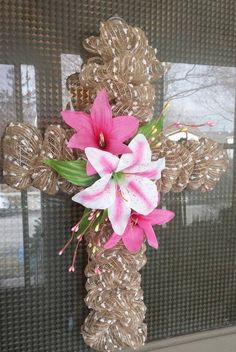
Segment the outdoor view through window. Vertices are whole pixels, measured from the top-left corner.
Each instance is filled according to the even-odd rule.
[[[185,196],[186,200],[184,221],[186,225],[190,225],[194,221],[199,221],[216,220],[221,210],[228,208],[232,205],[232,198],[233,176],[232,172],[233,164],[233,150],[230,146],[234,141],[234,125],[236,90],[236,67],[220,67],[216,66],[170,63],[169,68],[165,76],[164,95],[167,106],[165,122],[164,124],[165,128],[178,121],[190,125],[194,125],[203,124],[208,121],[212,122],[212,126],[204,126],[199,128],[193,127],[188,128],[188,138],[193,139],[203,136],[207,136],[212,139],[224,144],[227,149],[230,164],[228,173],[222,178],[221,183],[224,183],[224,191],[230,196],[221,198],[216,203],[211,197],[216,197],[215,193],[217,191],[212,192],[198,200],[198,204],[194,204],[193,195],[190,198],[186,192]],[[186,138],[186,132],[180,132],[173,135],[172,139]]]

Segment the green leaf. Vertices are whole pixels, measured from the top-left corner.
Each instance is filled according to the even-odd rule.
[[[94,230],[102,224],[104,223],[104,222],[107,217],[107,209],[100,211],[99,217],[98,215],[95,219],[91,220],[88,219],[90,215],[91,211],[91,209],[89,209],[85,208],[83,215],[80,221],[78,232],[76,234],[77,237],[80,234],[84,234],[91,228]]]
[[[99,226],[104,223],[104,222],[108,215],[108,210],[106,209],[102,211],[101,211],[100,215],[97,218],[93,224],[92,228],[95,229],[99,224]]]
[[[156,139],[158,135],[159,135],[163,128],[164,115],[161,115],[158,119],[154,119],[145,125],[140,127],[138,131],[138,133],[140,133],[144,135],[147,139],[154,138],[152,139]]]
[[[85,231],[89,228],[90,222],[90,220],[88,220],[89,214],[90,216],[91,209],[85,208],[84,211],[83,215],[80,221],[79,228],[77,235],[82,233],[87,232]]]
[[[86,173],[86,161],[82,160],[69,161],[59,160],[47,159],[43,161],[45,164],[49,166],[53,169],[61,176],[67,180],[71,183],[79,186],[86,187],[91,185],[98,179],[98,175],[92,176],[88,176]]]

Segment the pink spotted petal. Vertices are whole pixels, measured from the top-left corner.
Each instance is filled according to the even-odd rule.
[[[158,242],[154,231],[151,224],[147,221],[143,220],[139,220],[138,223],[138,224],[144,231],[146,235],[148,243],[150,246],[156,249],[158,248]]]
[[[157,205],[158,195],[157,188],[155,183],[146,178],[135,175],[127,175],[123,183],[122,187],[126,188],[127,191],[130,198],[130,207],[135,211],[140,214],[147,215],[155,209]]]
[[[115,202],[116,187],[115,184],[111,178],[111,174],[103,177],[97,181],[91,186],[80,192],[73,197],[72,200],[76,202],[81,204],[87,208],[96,209],[104,209],[108,208],[111,204]]]
[[[87,161],[86,166],[86,173],[89,177],[90,176],[97,174],[97,172],[93,167],[89,161]]]
[[[88,133],[93,134],[92,121],[90,117],[87,113],[78,111],[68,110],[64,110],[66,111],[62,111],[61,114],[66,124],[78,131],[82,129]]]
[[[144,234],[143,229],[136,225],[128,224],[128,225],[123,235],[122,236],[122,240],[125,246],[129,251],[133,252],[137,252],[141,247],[144,240]]]
[[[165,224],[169,222],[175,217],[175,213],[172,211],[164,209],[155,209],[149,214],[145,216],[145,219],[154,225],[154,224],[161,225]]]
[[[121,141],[125,141],[133,136],[136,132],[138,128],[139,122],[137,118],[132,116],[118,116],[114,118],[113,117],[113,122],[112,137]]]
[[[104,134],[109,134],[112,129],[112,113],[111,106],[110,106],[107,93],[105,89],[102,89],[97,95],[91,108],[91,117],[94,130],[95,134],[98,135],[102,132]]]
[[[73,148],[78,148],[83,150],[87,147],[92,147],[96,148],[97,147],[97,143],[93,135],[87,133],[82,130],[80,130],[71,137],[67,145],[68,147]]]
[[[105,175],[113,173],[116,169],[119,161],[119,158],[109,152],[104,151],[96,148],[86,148],[85,151],[86,157],[87,155],[88,160],[97,172],[101,177]]]
[[[111,223],[113,229],[116,234],[121,235],[122,235],[127,225],[130,216],[131,210],[128,204],[130,202],[129,201],[123,198],[121,192],[117,189],[116,194],[115,200],[108,208],[108,217]]]
[[[114,232],[105,244],[104,247],[105,249],[109,249],[114,247],[121,239],[122,237],[119,235],[118,235]]]
[[[125,169],[129,168],[133,165],[145,164],[149,164],[151,161],[151,150],[149,144],[147,140],[143,134],[137,134],[132,140],[129,144],[128,146],[132,152],[133,153],[127,154],[125,154],[121,156],[117,171],[125,171]]]
[[[131,151],[128,146],[116,139],[109,139],[107,142],[106,150],[115,155],[118,155],[126,153],[131,153]]]

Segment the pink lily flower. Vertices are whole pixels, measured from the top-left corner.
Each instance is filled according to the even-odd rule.
[[[104,246],[105,249],[109,249],[113,247],[121,240],[126,248],[131,252],[137,252],[141,248],[146,236],[148,244],[152,247],[156,249],[158,248],[158,242],[154,231],[152,225],[162,225],[170,221],[175,217],[175,213],[169,210],[161,209],[155,209],[149,214],[145,216],[137,213],[136,212],[132,212],[127,226],[124,232],[121,236],[114,232],[108,240]]]
[[[158,200],[158,193],[156,185],[152,180],[158,180],[161,176],[161,172],[165,166],[165,162],[164,158],[155,161],[151,161],[151,150],[148,142],[144,135],[138,133],[128,145],[132,153],[128,153],[124,154],[119,158],[111,153],[94,148],[86,148],[85,153],[89,161],[101,178],[91,186],[75,195],[72,199],[88,208],[95,209],[108,209],[108,216],[114,231],[118,234],[122,235],[128,223],[132,209],[140,214],[147,215],[156,208]]]
[[[79,111],[65,110],[61,114],[65,122],[77,132],[69,139],[68,147],[73,148],[78,148],[84,150],[88,147],[97,148],[111,153],[117,155],[130,152],[128,146],[122,143],[132,137],[136,132],[138,128],[139,122],[137,118],[132,116],[122,116],[112,117],[112,110],[108,98],[106,90],[102,89],[97,95],[91,108],[90,115],[84,112]],[[87,168],[87,175],[95,174],[95,170],[88,163]]]

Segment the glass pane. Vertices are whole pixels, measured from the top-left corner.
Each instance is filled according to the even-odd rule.
[[[5,127],[7,123],[16,119],[15,93],[15,82],[14,67],[15,66],[11,65],[0,64],[0,120],[0,137],[1,137]]]
[[[167,117],[165,121],[165,127],[178,121],[190,124],[200,124],[209,121],[214,123],[213,127],[206,126],[199,129],[201,130],[196,129],[196,133],[204,134],[213,139],[222,142],[229,142],[232,138],[234,130],[235,100],[236,86],[236,67],[225,67],[202,65],[197,65],[177,63],[171,63],[168,71],[165,77],[165,101],[170,103],[167,112]]]
[[[0,275],[0,287],[15,287],[24,286],[24,257],[23,234],[22,212],[21,203],[21,192],[18,191],[6,185],[0,185],[0,227],[2,231],[0,231],[0,268],[1,266]]]
[[[61,69],[62,89],[62,99],[63,109],[65,109],[67,105],[70,100],[70,96],[66,87],[66,81],[67,77],[76,72],[80,72],[83,61],[80,55],[68,54],[61,54]]]
[[[221,180],[214,191],[204,195],[200,192],[191,192],[187,190],[184,195],[185,198],[183,223],[187,226],[195,222],[206,221],[218,221],[222,212],[232,206],[233,194],[233,176],[234,150],[229,145],[233,143],[234,137],[235,96],[236,78],[236,67],[225,67],[176,63],[170,63],[168,72],[165,77],[165,103],[168,104],[164,126],[167,134],[170,133],[170,138],[174,140],[178,140],[182,138],[197,139],[202,136],[206,136],[221,143],[228,144],[227,149],[230,164],[227,172]],[[172,132],[178,130],[174,125],[173,128],[169,128],[177,122],[189,125],[188,132]],[[212,122],[213,126],[202,126],[198,128],[193,126],[206,123],[208,121]]]
[[[39,285],[43,283],[43,229],[42,225],[41,204],[41,192],[36,189],[32,187],[27,192],[27,196],[28,222],[29,244],[30,271],[30,279],[31,285]]]
[[[26,122],[33,124],[31,125],[37,126],[37,120],[36,99],[36,90],[35,73],[35,69],[33,65],[21,65],[21,83],[22,97],[22,101],[23,121]]]
[[[33,188],[29,189],[27,192],[20,192],[6,185],[0,185],[0,227],[2,230],[0,233],[0,287],[17,287],[24,286],[27,273],[25,273],[25,265],[29,257],[30,273],[30,283],[33,285],[38,285],[42,283],[43,279],[43,240],[41,218],[41,195],[39,191]]]

